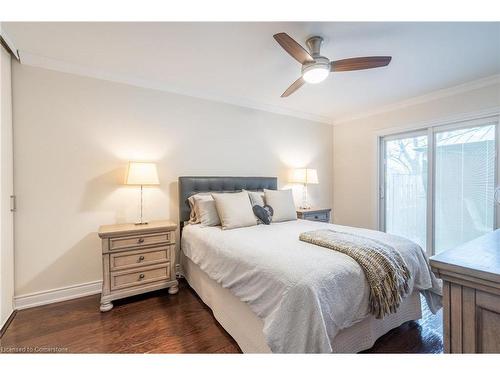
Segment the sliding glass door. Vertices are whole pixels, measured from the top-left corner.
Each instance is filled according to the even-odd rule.
[[[428,142],[426,133],[407,136],[402,138],[386,139],[384,148],[385,176],[385,230],[389,233],[399,235],[411,239],[424,248],[426,243],[426,219],[427,185],[427,154]]]
[[[494,204],[495,174],[495,124],[435,132],[435,194],[434,249],[435,253],[454,247],[480,236],[494,229]]]
[[[459,245],[495,229],[496,221],[495,189],[498,169],[497,159],[498,117],[494,117],[445,126],[425,129],[420,131],[382,137],[380,144],[380,194],[379,199],[380,229],[413,240],[431,255]]]

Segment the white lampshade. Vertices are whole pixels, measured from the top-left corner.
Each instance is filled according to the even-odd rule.
[[[317,170],[315,169],[304,168],[302,169],[296,169],[292,171],[291,183],[292,182],[296,183],[309,184],[317,184],[319,183],[317,175]]]
[[[148,162],[129,162],[127,176],[124,184],[131,185],[159,185],[159,181],[156,164]]]

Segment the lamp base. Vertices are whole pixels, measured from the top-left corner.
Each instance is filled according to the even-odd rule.
[[[143,220],[143,185],[141,185],[141,188],[140,193],[141,191],[140,198],[140,220],[141,221],[133,223],[136,225],[144,225],[148,224],[148,222]]]
[[[311,206],[308,201],[307,190],[307,183],[304,183],[303,192],[303,197],[301,206],[299,208],[304,210],[311,209]]]

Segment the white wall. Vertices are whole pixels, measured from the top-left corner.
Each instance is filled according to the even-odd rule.
[[[497,82],[491,85],[446,97],[355,120],[334,125],[334,222],[339,224],[377,229],[377,145],[376,141],[377,133],[390,128],[409,129],[423,122],[432,121],[488,109],[500,106],[500,86]]]
[[[101,279],[100,243],[96,233],[99,225],[137,220],[139,192],[136,188],[121,186],[128,159],[158,161],[161,187],[148,189],[145,194],[145,214],[148,219],[168,218],[178,221],[177,177],[181,175],[212,175],[277,176],[282,187],[291,167],[310,166],[318,169],[320,184],[310,188],[312,203],[329,208],[332,202],[333,144],[333,128],[328,125],[240,107],[20,65],[15,62],[13,70],[15,150],[15,180],[18,203],[15,226],[16,249],[15,292],[19,295],[68,286]]]
[[[0,164],[1,168],[0,187],[0,327],[2,327],[12,312],[13,308],[14,280],[14,258],[13,235],[13,222],[12,213],[10,210],[10,197],[13,193],[12,158],[12,111],[11,88],[11,58],[4,48],[0,46]]]

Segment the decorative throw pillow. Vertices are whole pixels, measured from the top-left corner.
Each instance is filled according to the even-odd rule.
[[[257,205],[262,207],[265,205],[264,198],[264,192],[262,191],[251,191],[243,190],[243,191],[248,193],[252,207],[252,208]],[[264,223],[254,211],[257,221],[257,223],[260,224]]]
[[[271,223],[273,215],[274,212],[272,207],[268,205],[261,206],[259,205],[254,205],[252,208],[255,215],[262,223],[268,225]]]
[[[244,191],[248,193],[252,206],[258,205],[260,206],[264,206],[264,192],[259,192],[243,190]]]
[[[265,199],[265,203],[273,208],[274,212],[273,217],[273,222],[277,222],[293,220],[297,220],[296,210],[291,189],[287,190],[270,190],[264,189]]]
[[[195,200],[195,204],[199,215],[200,222],[202,226],[215,226],[222,225],[216,208],[215,200],[213,198],[210,200]]]
[[[229,229],[241,227],[253,226],[257,224],[257,221],[253,213],[248,193],[246,192],[240,192],[236,193],[216,193],[212,194],[213,198],[214,198],[218,214],[222,225],[222,229]]]
[[[198,193],[193,195],[188,198],[188,202],[191,209],[189,223],[192,224],[197,224],[201,222],[201,220],[199,210],[199,202],[202,201],[208,201],[213,200],[212,193],[208,192],[206,193]]]

